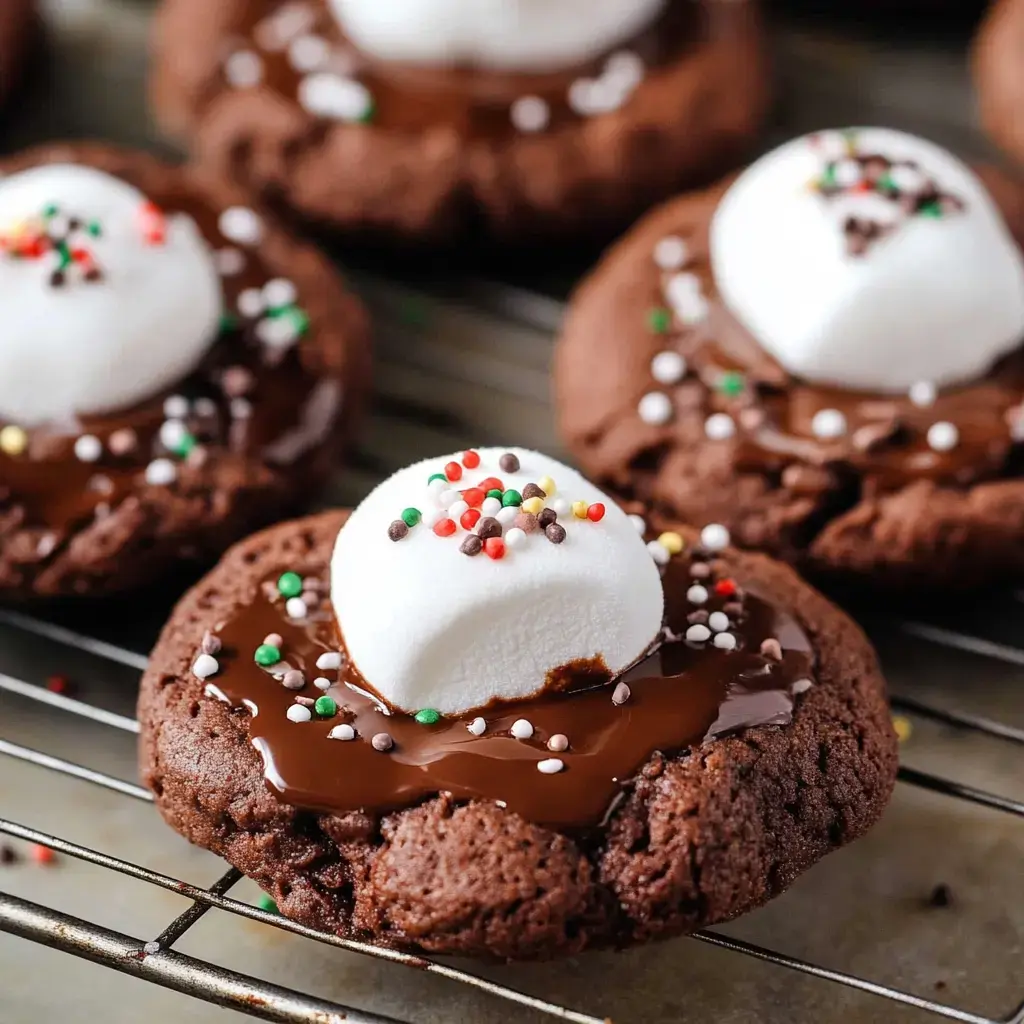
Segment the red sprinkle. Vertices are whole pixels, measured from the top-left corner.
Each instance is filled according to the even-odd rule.
[[[735,594],[737,589],[736,583],[731,579],[727,578],[719,581],[714,585],[714,590],[717,595],[722,596],[731,596]]]
[[[462,455],[462,464],[469,469],[474,469],[478,467],[481,461],[480,456],[476,451],[468,450]]]
[[[483,489],[476,487],[470,487],[462,493],[462,498],[471,508],[475,508],[481,505],[486,497],[486,493]]]
[[[55,852],[49,847],[38,844],[34,844],[31,848],[31,857],[37,863],[43,865],[48,865],[53,863],[56,858]]]
[[[59,694],[66,694],[71,688],[70,682],[65,676],[59,675],[51,675],[46,682],[46,689],[51,692]]]
[[[586,514],[588,519],[593,522],[598,522],[605,516],[606,508],[603,503],[595,503],[588,506]]]
[[[443,518],[436,523],[433,528],[434,533],[440,537],[446,537],[454,534],[457,528],[455,522],[449,518]]]
[[[86,249],[80,248],[71,249],[71,256],[74,262],[81,264],[87,263],[91,261],[91,255]]]
[[[505,491],[501,480],[494,477],[488,477],[478,485],[485,493],[491,490],[498,490]]]
[[[454,462],[450,462],[444,466],[444,473],[449,481],[456,481],[462,478],[463,472],[462,466],[458,463]]]
[[[467,530],[472,530],[481,518],[481,511],[471,508],[462,514],[460,518],[460,523],[463,528]]]
[[[499,560],[504,557],[505,551],[505,543],[503,539],[499,537],[491,537],[484,541],[484,549],[486,554],[493,560]]]

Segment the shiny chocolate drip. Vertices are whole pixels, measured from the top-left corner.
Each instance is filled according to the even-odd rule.
[[[810,640],[793,618],[756,595],[745,595],[730,581],[711,582],[711,565],[676,556],[665,570],[667,640],[619,679],[608,684],[554,694],[493,706],[424,726],[411,715],[388,710],[346,661],[340,670],[320,671],[315,664],[323,652],[342,650],[342,638],[326,603],[306,622],[289,620],[270,580],[254,601],[216,631],[224,647],[218,655],[220,672],[208,682],[207,693],[248,714],[249,737],[263,758],[267,786],[284,803],[324,813],[363,811],[377,814],[405,807],[443,791],[459,799],[490,799],[536,823],[569,830],[598,826],[654,752],[672,754],[724,734],[752,726],[788,724],[792,716],[794,684],[810,676],[814,661]],[[739,646],[732,651],[679,638],[689,626],[725,608]],[[321,695],[312,680],[326,676],[339,713],[299,724],[286,718],[289,706]],[[281,663],[265,669],[254,663],[254,651],[269,633],[282,637]],[[288,690],[281,681],[289,668],[303,671],[306,683],[300,691]],[[526,741],[511,738],[510,728],[518,718],[531,722],[534,736]],[[709,591],[709,601],[698,606],[687,598],[688,589],[697,581]],[[554,756],[564,761],[564,771],[548,775],[539,772],[537,763]],[[357,738],[347,741],[327,738],[341,722],[353,725]],[[551,751],[546,742],[557,733],[569,738],[566,752]],[[394,742],[389,751],[376,750],[370,740],[383,732]],[[616,684],[625,681],[631,694],[622,704],[612,702]],[[761,653],[762,642],[775,639],[781,646],[781,658]],[[486,731],[478,737],[466,728],[478,715],[486,720]]]

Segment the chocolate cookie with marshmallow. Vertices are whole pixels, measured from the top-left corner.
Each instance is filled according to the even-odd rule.
[[[716,523],[699,532],[627,513],[573,470],[532,450],[479,449],[418,463],[385,480],[354,512],[334,512],[274,527],[237,546],[175,609],[151,657],[140,691],[141,771],[169,825],[253,877],[291,918],[346,937],[430,952],[508,959],[550,959],[597,947],[637,944],[733,917],[774,897],[821,856],[862,834],[880,815],[894,784],[897,748],[873,651],[857,627],[785,566],[730,548],[728,530]]]
[[[695,523],[723,522],[739,545],[767,550],[821,577],[907,588],[974,585],[1024,570],[1024,352],[1024,208],[1020,191],[995,174],[980,177],[953,155],[924,140],[882,128],[824,132],[789,142],[710,191],[683,196],[653,212],[613,249],[575,294],[555,358],[557,405],[565,441],[587,471],[602,484]]]
[[[154,31],[153,107],[165,128],[191,145],[198,159],[299,212],[310,221],[377,236],[450,241],[481,229],[508,241],[563,234],[589,234],[616,228],[683,184],[707,181],[741,160],[763,116],[768,92],[760,14],[755,0],[465,0],[221,0],[164,0]]]
[[[972,63],[982,119],[990,135],[1019,165],[1024,166],[1024,0],[994,0],[979,30],[973,46]]]
[[[212,559],[237,537],[303,504],[333,466],[360,404],[368,373],[367,323],[364,313],[324,259],[267,220],[236,189],[138,152],[75,143],[30,151],[0,163],[0,293],[5,319],[0,341],[0,596],[6,599],[107,594],[143,586],[184,562]]]

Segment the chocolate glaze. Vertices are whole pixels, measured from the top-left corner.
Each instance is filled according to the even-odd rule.
[[[0,452],[0,521],[47,530],[54,549],[75,530],[145,487],[144,471],[153,458],[166,457],[179,464],[181,457],[167,451],[159,440],[159,430],[165,419],[164,402],[171,394],[213,402],[188,418],[187,425],[199,444],[187,461],[194,468],[215,451],[260,458],[269,463],[298,461],[307,447],[299,436],[307,431],[311,438],[333,419],[340,397],[336,386],[305,369],[297,345],[273,360],[254,334],[256,320],[244,321],[234,314],[198,369],[173,387],[132,408],[108,415],[82,417],[29,430],[27,449],[17,456]],[[262,287],[274,276],[261,260],[257,249],[241,248],[222,235],[218,226],[219,213],[184,187],[148,197],[169,217],[182,214],[192,217],[213,250],[236,249],[244,252],[244,265],[239,273],[221,278],[226,311],[235,311],[242,290]],[[84,462],[74,455],[75,440],[83,434],[92,434],[103,443],[103,454],[96,462]],[[241,407],[231,405],[234,389],[223,387],[224,371],[230,368],[237,379],[239,368],[248,376]],[[110,452],[110,437],[128,428],[137,437],[134,447],[123,455]],[[238,473],[258,473],[259,469],[239,457]],[[103,287],[102,281],[92,284],[70,283],[65,287]]]
[[[671,638],[623,676],[632,695],[619,707],[612,702],[614,684],[596,685],[585,673],[577,689],[490,707],[424,726],[409,715],[388,710],[347,662],[340,671],[322,672],[314,666],[320,653],[342,649],[340,633],[326,603],[316,619],[299,624],[288,619],[270,581],[252,603],[217,630],[224,647],[218,658],[222,670],[209,683],[207,692],[249,715],[249,737],[263,758],[267,785],[276,796],[290,805],[325,813],[389,812],[444,791],[459,799],[497,800],[530,821],[572,831],[598,826],[654,752],[674,753],[725,733],[756,725],[785,725],[792,719],[792,684],[811,675],[814,661],[810,640],[793,618],[757,595],[713,595],[701,609],[704,614],[730,605],[738,646],[734,652],[672,638],[684,633],[696,609],[685,596],[693,581],[690,559],[676,556],[665,569],[666,622]],[[285,717],[297,694],[281,685],[280,678],[288,668],[302,669],[308,682],[298,697],[320,696],[311,681],[318,676],[330,677],[339,715],[296,724]],[[270,632],[283,637],[282,663],[262,670],[252,659],[256,648]],[[527,718],[536,729],[530,741],[515,740],[508,734],[513,721]],[[353,725],[358,737],[350,742],[327,739],[331,729],[344,721]],[[565,770],[552,776],[539,773],[537,762],[555,755],[564,760]],[[778,662],[759,653],[763,639],[779,639],[784,653]],[[370,738],[383,731],[392,737],[395,746],[387,753],[374,750]],[[545,742],[558,732],[569,737],[569,750],[556,755]],[[487,730],[480,738],[468,733],[467,724],[479,715],[486,719]]]
[[[354,78],[366,86],[373,98],[372,124],[389,130],[419,132],[426,126],[444,125],[462,137],[479,136],[498,138],[518,133],[509,116],[512,102],[527,95],[545,99],[550,111],[549,131],[581,118],[570,106],[567,97],[570,85],[578,79],[598,77],[607,56],[559,71],[546,73],[514,73],[449,66],[438,67],[379,61],[353,47],[322,0],[310,0],[302,5],[308,12],[308,31],[328,42],[332,54],[323,69]],[[728,10],[711,12],[691,0],[671,0],[665,12],[646,31],[616,50],[627,49],[640,57],[649,71],[683,56],[706,39],[712,16],[718,21],[731,17]],[[249,17],[240,26],[243,43],[238,49],[253,48],[264,62],[261,84],[290,99],[297,99],[303,74],[291,67],[286,48],[273,41],[272,16],[281,3],[253,3]]]

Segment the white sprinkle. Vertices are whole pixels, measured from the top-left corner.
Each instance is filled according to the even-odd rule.
[[[205,397],[197,398],[194,404],[194,410],[197,415],[201,417],[214,417],[217,413],[217,405],[212,399]]]
[[[469,505],[464,500],[460,499],[452,504],[448,509],[449,516],[454,520],[458,522],[462,515],[469,510]]]
[[[189,402],[184,396],[178,395],[172,395],[167,398],[163,405],[163,411],[165,416],[170,419],[183,419],[189,414],[190,408]]]
[[[262,240],[263,228],[261,219],[251,208],[237,206],[229,208],[221,213],[218,222],[219,230],[224,237],[238,244],[253,246]]]
[[[277,278],[268,282],[262,289],[262,295],[268,307],[272,309],[279,309],[290,305],[297,301],[298,296],[296,287],[292,281],[282,278]]]
[[[712,523],[704,527],[701,532],[701,543],[704,548],[710,551],[719,551],[729,546],[731,539],[728,529],[723,524]]]
[[[845,159],[837,162],[834,167],[834,177],[836,184],[843,188],[847,188],[858,183],[862,177],[862,171],[860,165],[857,161],[850,159]]]
[[[731,650],[736,648],[737,644],[737,640],[733,634],[725,632],[720,632],[715,635],[713,643],[715,647],[726,650]]]
[[[70,221],[66,216],[58,214],[51,217],[46,225],[46,230],[48,237],[55,239],[60,239],[66,236],[70,231]]]
[[[177,419],[169,419],[162,424],[159,431],[159,438],[161,443],[166,449],[174,451],[183,443],[188,433],[184,423]]]
[[[705,434],[711,440],[726,440],[732,438],[736,431],[735,424],[731,416],[725,413],[714,413],[705,420]]]
[[[552,510],[560,517],[565,517],[569,515],[571,511],[571,505],[569,501],[563,497],[556,497],[551,504]]]
[[[635,514],[628,515],[628,521],[632,524],[637,533],[641,536],[646,532],[646,521],[642,516]]]
[[[922,172],[905,164],[897,164],[889,169],[889,178],[901,192],[911,192],[920,189],[926,180]]]
[[[633,90],[643,79],[645,71],[645,65],[643,59],[633,51],[624,50],[615,52],[608,57],[604,67],[604,75],[611,78],[623,89]]]
[[[525,133],[534,133],[542,131],[547,128],[550,121],[550,110],[546,101],[540,97],[532,96],[523,96],[513,102],[510,109],[510,116],[513,126],[518,130]]]
[[[259,84],[263,76],[263,64],[261,59],[254,51],[240,50],[233,53],[225,60],[224,71],[225,77],[229,84],[237,88],[250,88]]]
[[[510,732],[513,737],[520,740],[525,740],[529,739],[533,736],[534,730],[532,724],[528,721],[524,719],[518,719],[511,725]]]
[[[254,319],[262,315],[266,308],[263,292],[259,289],[251,288],[242,291],[239,295],[237,301],[237,308],[241,316]]]
[[[295,723],[304,723],[311,721],[312,715],[308,707],[300,704],[292,704],[287,708],[286,715],[289,720]]]
[[[226,704],[232,703],[219,687],[212,683],[207,683],[204,688],[204,695],[210,698],[216,699]]]
[[[98,460],[102,454],[102,444],[98,438],[92,435],[86,434],[77,438],[74,445],[74,452],[77,458],[83,462],[94,462]]]
[[[447,509],[462,497],[459,490],[448,487],[438,494],[438,501],[443,508]]]
[[[522,529],[513,527],[505,533],[504,538],[507,547],[510,549],[521,547],[527,540],[527,535]]]
[[[791,687],[791,693],[795,695],[801,694],[812,688],[813,684],[811,680],[806,678],[804,678],[794,682]]]
[[[215,658],[208,654],[202,653],[197,656],[192,667],[192,671],[195,676],[200,679],[206,679],[216,674],[220,669],[219,664]]]
[[[484,718],[480,717],[476,717],[471,722],[467,724],[467,729],[473,736],[481,736],[486,730],[486,722]]]
[[[287,600],[285,606],[286,614],[293,619],[305,619],[308,614],[308,609],[305,601],[300,597],[292,597]]]
[[[933,424],[929,427],[927,434],[927,440],[930,447],[934,450],[940,452],[949,451],[956,447],[959,441],[959,431],[955,425],[946,421],[941,421]]]
[[[846,432],[847,426],[845,416],[838,410],[829,408],[820,410],[812,417],[811,428],[814,435],[820,439],[831,440],[843,436]]]
[[[248,419],[252,413],[252,403],[247,399],[239,397],[231,400],[229,407],[230,414],[233,419],[240,420]]]
[[[326,63],[330,56],[330,46],[326,40],[319,36],[308,34],[299,37],[292,41],[288,49],[288,59],[292,68],[299,73],[306,73],[316,70]]]
[[[622,105],[627,97],[624,91],[614,79],[599,79],[581,78],[573,81],[569,88],[567,96],[568,103],[573,112],[583,117],[596,115],[613,111]]]
[[[289,347],[297,341],[300,335],[299,327],[290,317],[282,316],[267,317],[259,321],[256,327],[255,333],[259,341],[269,348],[278,349],[284,349]]]
[[[550,758],[539,761],[537,765],[538,771],[547,775],[555,774],[561,772],[565,766],[563,760],[556,758]]]
[[[658,242],[654,250],[654,262],[661,269],[667,271],[678,270],[687,263],[690,257],[688,247],[685,241],[677,236],[667,236]]]
[[[555,752],[563,752],[567,750],[569,746],[569,739],[563,734],[553,734],[549,739],[547,743],[548,749]]]
[[[441,494],[449,490],[447,480],[435,479],[428,482],[428,491],[435,499],[439,499]]]
[[[930,406],[935,402],[937,395],[937,389],[933,383],[926,381],[921,381],[912,385],[909,390],[908,396],[913,405],[920,407],[926,407]]]
[[[668,385],[677,383],[685,377],[687,366],[685,359],[677,353],[672,351],[663,351],[654,356],[651,363],[651,371],[653,378],[661,384]]]
[[[332,684],[330,680],[323,676],[317,677],[313,680],[313,685],[317,688],[323,691],[329,690]]]
[[[687,594],[688,601],[693,604],[700,605],[707,602],[709,594],[706,588],[700,584],[695,584],[688,589]]]
[[[352,123],[361,121],[371,113],[373,105],[372,97],[368,89],[360,82],[327,72],[318,72],[303,78],[298,87],[298,99],[301,106],[308,112],[316,116]]]
[[[728,629],[730,624],[728,616],[723,611],[715,611],[710,614],[708,620],[708,626],[713,632],[720,633]]]
[[[443,509],[438,508],[434,509],[429,509],[424,512],[421,519],[428,529],[432,529],[438,522],[447,517],[447,512]]]
[[[694,624],[689,626],[686,632],[685,637],[688,642],[699,643],[707,641],[711,637],[711,632],[708,627],[702,624]]]
[[[147,484],[151,486],[168,486],[177,479],[177,470],[173,462],[165,458],[158,458],[149,463],[146,468],[144,477]]]
[[[649,392],[643,396],[638,404],[638,413],[641,420],[650,425],[664,425],[672,419],[673,413],[672,403],[668,396],[660,392]]]
[[[342,664],[342,655],[338,652],[324,652],[318,658],[316,662],[316,667],[321,670],[336,670],[340,668]]]
[[[231,247],[226,247],[217,251],[214,257],[216,267],[220,276],[227,277],[238,276],[245,268],[245,257],[241,250]]]
[[[354,728],[350,724],[342,723],[332,728],[328,734],[329,739],[344,741],[350,741],[354,739],[356,735]]]
[[[672,275],[665,288],[666,297],[675,314],[682,323],[689,325],[701,322],[707,318],[709,306],[703,294],[700,280],[695,274],[685,272]]]
[[[504,526],[509,526],[517,517],[519,513],[519,507],[509,506],[507,507],[502,507],[496,514],[495,518]]]
[[[671,555],[667,548],[658,541],[655,540],[647,543],[646,547],[656,564],[661,565],[665,565],[670,561]]]
[[[492,497],[487,497],[481,504],[481,512],[483,517],[492,517],[502,510],[502,504],[499,499]]]

